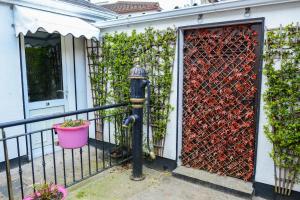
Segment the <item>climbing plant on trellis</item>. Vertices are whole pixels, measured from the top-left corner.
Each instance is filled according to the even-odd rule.
[[[86,40],[87,55],[88,61],[89,74],[91,86],[93,105],[96,106],[105,105],[107,97],[107,70],[101,62],[101,49],[100,42],[95,40]],[[95,138],[99,140],[103,140],[103,120],[101,120],[101,116],[105,116],[105,115],[104,111],[97,111],[93,114],[95,114],[96,129]]]
[[[184,36],[184,74],[183,89],[184,93],[183,100],[183,138],[182,161],[185,166],[206,170],[215,173],[240,178],[248,181],[252,178],[254,165],[255,113],[255,102],[257,89],[256,85],[257,81],[257,70],[256,65],[257,59],[256,52],[258,47],[258,33],[252,28],[256,25],[244,25],[228,26],[216,28],[209,28],[186,30]]]
[[[142,33],[138,33],[134,30],[130,35],[122,32],[121,33],[105,34],[102,42],[97,44],[99,48],[95,48],[90,55],[90,72],[92,72],[90,76],[94,100],[94,104],[99,105],[121,102],[129,102],[129,82],[128,77],[130,69],[134,66],[134,62],[138,57],[139,64],[147,70],[149,79],[151,83],[150,121],[152,129],[153,143],[157,155],[162,155],[168,120],[169,120],[169,114],[172,108],[169,101],[171,89],[173,65],[175,54],[175,49],[176,33],[175,29],[169,28],[165,30],[156,30],[152,28],[148,28]],[[121,123],[116,126],[121,127]],[[117,109],[115,112],[119,112]]]
[[[264,99],[266,103],[265,109],[267,110],[268,123],[265,127],[265,132],[268,138],[273,143],[273,148],[271,154],[275,164],[275,192],[287,195],[289,196],[300,172],[300,98],[300,28],[299,24],[293,24],[267,31],[266,49],[264,57],[266,63],[265,65],[264,72],[267,78],[267,85],[268,87],[264,95]]]

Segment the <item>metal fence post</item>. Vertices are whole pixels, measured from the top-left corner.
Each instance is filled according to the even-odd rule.
[[[1,129],[2,133],[2,138],[4,139],[3,142],[4,153],[5,161],[5,165],[7,181],[7,186],[9,198],[9,200],[13,200],[14,199],[13,195],[12,184],[12,180],[10,172],[10,163],[8,155],[7,142],[5,138],[6,138],[6,135],[4,129]]]

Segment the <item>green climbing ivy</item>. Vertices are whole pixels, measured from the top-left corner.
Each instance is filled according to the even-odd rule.
[[[273,149],[271,156],[277,166],[291,169],[299,173],[300,171],[300,163],[295,161],[295,157],[300,157],[300,93],[300,32],[298,28],[292,24],[282,28],[275,29],[267,32],[266,49],[264,57],[265,63],[264,73],[267,78],[267,85],[268,87],[264,95],[264,99],[266,103],[265,107],[268,119],[268,124],[264,127],[266,135],[273,145]]]
[[[175,28],[168,28],[165,30],[156,30],[152,28],[146,28],[144,32],[138,33],[134,30],[129,34],[123,32],[119,33],[105,34],[102,41],[100,58],[95,55],[93,57],[93,62],[97,64],[97,72],[95,76],[91,78],[91,83],[97,86],[96,98],[99,105],[122,102],[129,102],[130,84],[128,77],[130,70],[134,65],[134,61],[138,58],[139,64],[147,70],[149,79],[151,83],[151,110],[150,119],[153,132],[153,140],[157,141],[162,139],[166,136],[167,123],[169,119],[169,114],[172,109],[169,101],[171,90],[173,65],[175,54],[176,32]],[[123,111],[116,108],[115,113],[119,113]],[[121,124],[117,124],[118,131],[121,129]],[[120,122],[123,120],[116,120]]]

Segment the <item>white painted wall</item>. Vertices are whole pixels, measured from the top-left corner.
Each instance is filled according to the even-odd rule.
[[[0,4],[0,36],[0,79],[0,93],[1,91],[0,100],[0,122],[6,122],[21,119],[23,119],[23,106],[22,97],[21,76],[21,72],[19,56],[19,45],[18,38],[15,37],[15,32],[12,26],[13,22],[13,13],[9,6],[5,4]],[[8,128],[6,131],[6,136],[12,136],[24,132],[23,126],[12,128]],[[17,157],[16,141],[9,141],[8,146],[12,149],[9,153],[9,157]],[[22,155],[26,151],[24,143],[22,138],[21,153]],[[0,162],[3,161],[2,142],[0,142],[0,147],[1,151],[0,156]],[[2,136],[0,133],[0,139]]]
[[[87,93],[86,72],[86,68],[85,49],[85,39],[83,38],[75,38],[75,58],[76,74],[76,78],[77,98],[77,103],[78,109],[83,109],[88,107],[87,100]]]
[[[280,24],[285,25],[294,22],[300,22],[300,2],[292,2],[288,3],[268,6],[264,6],[251,8],[251,13],[249,17],[244,16],[244,9],[241,9],[204,14],[203,18],[200,22],[197,15],[163,20],[140,23],[101,29],[101,33],[111,33],[116,31],[119,32],[123,31],[129,33],[134,29],[135,29],[139,32],[143,31],[145,27],[151,26],[158,29],[163,29],[174,26],[175,27],[195,25],[201,24],[202,25],[210,23],[222,22],[265,17],[265,28],[267,29],[279,27]],[[274,185],[274,167],[272,159],[269,157],[269,153],[272,147],[266,138],[263,129],[264,124],[266,124],[266,116],[263,107],[265,103],[261,101],[260,106],[260,120],[258,138],[257,159],[255,181],[264,183]],[[170,115],[170,121],[168,125],[164,155],[164,157],[175,160],[176,152],[176,139],[175,135],[176,131],[175,129],[176,125],[176,108],[177,74],[176,67],[177,69],[177,63],[175,59],[174,67],[172,88],[173,92],[171,95],[171,102],[175,109]],[[266,88],[265,84],[266,77],[262,77],[262,95]],[[182,99],[182,88],[180,83],[180,95],[179,105],[181,105]],[[294,190],[300,191],[300,184],[294,186]],[[180,78],[182,84],[182,66],[180,69]],[[180,107],[179,118],[181,123],[181,109]],[[181,140],[179,139],[179,148],[181,148]],[[179,133],[181,133],[181,129],[180,127]],[[178,138],[181,138],[180,134]],[[180,156],[180,149],[179,154]]]
[[[65,84],[64,86],[64,90],[66,90],[68,94],[67,102],[66,111],[71,111],[76,109],[75,96],[75,91],[74,72],[73,52],[73,50],[72,35],[68,35],[64,37],[63,37],[62,41],[63,41],[65,48],[61,49],[65,52],[62,52],[62,57],[65,57],[65,59],[62,59],[66,68],[66,75],[67,73],[66,79],[67,79]]]
[[[66,111],[72,111],[76,110],[76,97],[77,99],[77,109],[81,109],[88,108],[87,88],[86,64],[85,49],[85,38],[74,38],[75,58],[75,72],[74,69],[73,40],[73,36],[69,34],[62,39],[64,43],[65,48],[63,48],[63,56],[66,58],[63,61],[66,68],[67,79],[66,88],[65,88],[68,92],[68,103]],[[76,95],[75,92],[75,78],[76,80]]]
[[[82,109],[94,107],[91,105],[89,105],[88,100],[89,99],[87,95],[88,85],[89,78],[86,69],[86,65],[85,42],[85,38],[74,38],[75,60],[75,72],[74,69],[73,40],[73,36],[69,34],[68,36],[62,37],[64,42],[65,49],[63,54],[65,57],[65,63],[67,78],[67,82],[65,86],[68,93],[67,105],[65,111],[75,111],[77,103],[77,110]],[[86,120],[86,113],[78,116]],[[90,134],[94,133],[93,132],[93,123],[91,126]],[[76,94],[75,91],[75,79],[76,81]],[[72,117],[75,119],[75,116]]]
[[[21,71],[19,51],[19,38],[15,36],[15,31],[13,25],[13,11],[8,4],[0,3],[0,16],[2,20],[0,22],[0,31],[1,35],[0,40],[0,89],[1,93],[0,104],[0,123],[11,121],[19,120],[24,118],[23,110],[22,89]],[[76,72],[77,94],[77,103],[78,109],[88,108],[87,99],[87,92],[85,47],[84,38],[75,38],[75,62]],[[64,111],[72,111],[76,109],[75,104],[75,94],[74,73],[73,50],[72,35],[68,35],[62,39],[65,47],[62,53],[65,58],[63,60],[63,64],[66,69],[66,82],[65,86],[68,91],[68,96],[67,105]],[[24,133],[25,131],[23,126],[19,126],[6,129],[6,137]],[[9,158],[13,158],[17,157],[17,148],[15,139],[8,142],[9,151]],[[25,138],[21,137],[20,140],[20,154],[25,155],[26,153]],[[2,142],[0,142],[0,162],[4,161],[4,156],[2,152]],[[0,138],[2,138],[1,131],[0,133]],[[23,92],[27,95],[27,91]],[[25,64],[23,60],[23,65]]]

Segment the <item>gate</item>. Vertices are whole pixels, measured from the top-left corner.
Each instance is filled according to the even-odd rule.
[[[256,23],[252,24],[245,24],[208,28],[201,28],[188,30],[184,31],[184,70],[183,93],[183,137],[182,160],[183,165],[194,168],[204,170],[221,175],[234,177],[248,181],[253,177],[255,149],[256,121],[256,112],[259,105],[258,96],[260,56],[261,23]]]

